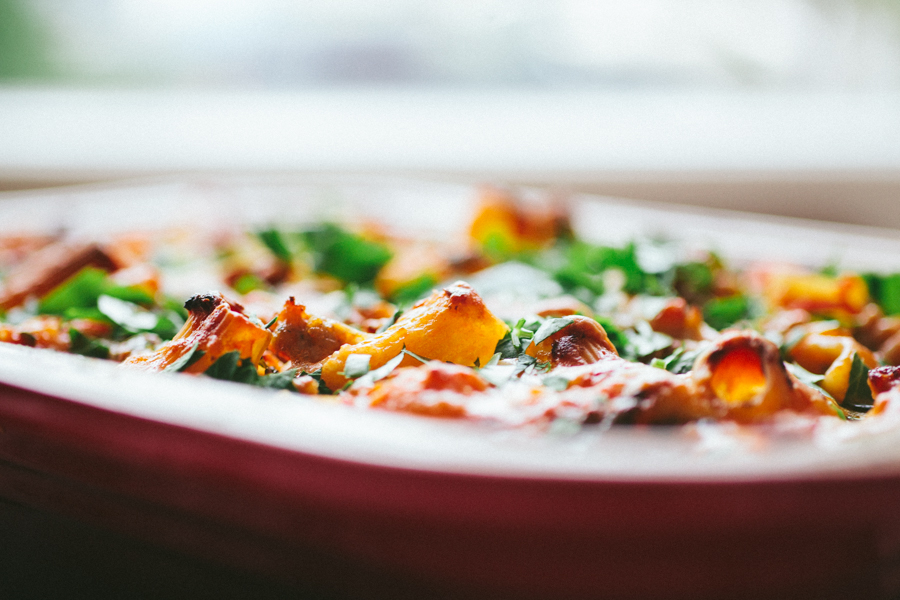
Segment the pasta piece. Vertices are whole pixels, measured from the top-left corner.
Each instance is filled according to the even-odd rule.
[[[707,404],[706,416],[722,417],[743,422],[750,422],[768,419],[781,410],[790,410],[800,413],[824,415],[841,414],[841,410],[835,402],[813,388],[802,383],[787,371],[781,358],[779,348],[772,342],[753,332],[747,331],[737,331],[723,335],[696,359],[691,375],[697,400]]]
[[[875,350],[885,364],[895,366],[900,364],[900,317],[894,316],[885,316],[881,308],[873,303],[866,306],[857,317],[856,325],[853,331],[854,338],[871,350]]]
[[[861,343],[872,350],[877,350],[890,338],[900,331],[900,317],[886,317],[878,304],[870,303],[864,307],[857,317],[853,333],[854,337]]]
[[[878,367],[878,363],[873,353],[849,335],[842,335],[843,330],[831,328],[817,331],[815,323],[807,327],[813,331],[804,336],[789,350],[788,355],[806,370],[826,376],[820,385],[839,402],[843,401],[848,388],[850,373],[854,356],[858,356],[868,368]]]
[[[881,356],[884,363],[894,366],[900,365],[900,330],[884,342],[879,349],[879,353]]]
[[[30,297],[42,297],[87,266],[94,267],[113,272],[118,266],[102,248],[93,243],[71,242],[57,242],[38,251],[19,264],[7,275],[0,293],[0,310],[6,310],[20,305]]]
[[[870,302],[868,287],[860,275],[843,275],[835,278],[820,274],[802,273],[784,273],[776,272],[767,274],[765,285],[765,294],[771,305],[789,309],[800,308],[812,313],[842,319],[848,319],[850,315],[858,314]]]
[[[716,334],[715,330],[704,323],[702,313],[697,307],[691,306],[682,298],[673,298],[668,300],[659,312],[648,321],[653,330],[679,340],[693,340],[698,341],[711,338]]]
[[[537,344],[532,341],[526,350],[526,354],[535,357],[539,362],[550,363],[553,367],[566,366],[586,365],[595,363],[607,355],[617,356],[617,352],[602,326],[596,320],[583,316],[570,316],[570,323]]]
[[[290,363],[289,367],[299,368],[303,373],[316,370],[318,363],[332,355],[346,344],[356,344],[364,340],[366,336],[361,332],[345,324],[329,319],[312,316],[307,313],[304,306],[296,304],[294,298],[290,296],[277,318],[277,325],[270,348],[271,352],[281,361]]]
[[[517,202],[515,198],[499,190],[488,190],[482,196],[480,205],[470,226],[470,237],[483,249],[489,253],[514,253],[546,247],[560,237],[571,235],[571,229],[566,212],[558,207],[527,207]]]
[[[254,364],[258,364],[272,337],[271,333],[248,318],[240,305],[229,301],[219,294],[212,293],[193,296],[184,304],[190,314],[181,331],[170,341],[164,344],[156,351],[150,354],[131,356],[123,364],[150,371],[158,371],[170,366],[194,348],[205,353],[201,358],[183,370],[189,373],[202,373],[220,357],[228,352],[239,351],[241,359],[248,359]]]
[[[507,326],[489,311],[478,294],[466,283],[458,282],[445,289],[436,291],[428,298],[419,302],[388,329],[357,344],[344,346],[322,363],[322,379],[331,390],[341,389],[349,380],[342,374],[349,354],[366,354],[371,356],[369,367],[373,369],[381,366],[399,354],[404,348],[423,357],[472,367],[478,359],[482,365],[492,357],[498,341],[506,334]],[[417,359],[407,355],[400,366],[417,365]]]

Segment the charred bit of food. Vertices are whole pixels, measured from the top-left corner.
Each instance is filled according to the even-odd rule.
[[[128,358],[124,364],[150,371],[164,370],[188,352],[199,350],[204,353],[200,359],[183,370],[189,373],[202,373],[221,356],[232,351],[238,351],[241,358],[250,360],[254,364],[258,364],[273,335],[262,326],[255,323],[243,313],[243,308],[238,304],[227,300],[219,294],[209,293],[193,296],[184,304],[190,315],[180,332],[170,341],[151,354],[137,355]]]

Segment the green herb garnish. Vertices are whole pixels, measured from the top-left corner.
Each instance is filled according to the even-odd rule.
[[[203,373],[210,377],[221,380],[247,384],[266,388],[290,390],[294,391],[293,381],[297,373],[297,369],[291,369],[278,373],[259,375],[256,367],[249,359],[240,359],[240,352],[236,350],[222,355]]]
[[[231,287],[240,294],[244,295],[254,290],[265,289],[270,286],[262,279],[258,276],[252,273],[244,273],[237,278],[232,284]]]
[[[625,330],[624,335],[628,341],[625,357],[637,359],[650,357],[656,353],[671,347],[674,341],[670,336],[654,331],[646,321],[639,321],[636,325],[634,330]]]
[[[379,368],[368,371],[351,383],[366,385],[371,385],[387,376],[396,369],[403,360],[405,355],[402,351],[397,355]],[[346,373],[346,365],[345,367],[345,375]]]
[[[417,360],[423,364],[427,364],[430,359],[421,356],[409,350],[404,346],[401,353],[409,356]]]
[[[110,357],[110,348],[106,343],[100,340],[89,338],[74,328],[69,329],[70,344],[69,351],[75,354],[91,357],[105,359]]]
[[[368,373],[371,356],[367,354],[351,354],[347,356],[342,374],[345,377],[349,379],[356,379]]]
[[[859,412],[865,412],[871,409],[874,404],[874,399],[868,383],[868,374],[869,370],[858,354],[854,354],[848,381],[848,388],[841,406]]]
[[[703,347],[698,348],[690,351],[685,350],[684,347],[678,347],[672,354],[667,357],[662,359],[656,358],[651,361],[649,365],[664,369],[675,374],[684,374],[690,372],[692,369],[697,357],[704,351]]]
[[[751,304],[748,298],[742,295],[735,295],[730,297],[720,298],[715,298],[706,303],[703,309],[704,319],[709,325],[718,330],[722,330],[741,320],[750,317]]]
[[[868,287],[870,295],[875,302],[880,306],[886,315],[893,315],[900,314],[900,273],[896,273],[888,275],[880,275],[872,273],[867,273],[862,276]]]
[[[183,372],[198,361],[205,355],[205,351],[201,350],[198,350],[198,344],[195,343],[189,351],[181,356],[176,360],[163,369],[163,371],[170,372]]]
[[[153,298],[145,291],[136,287],[128,287],[116,285],[110,281],[106,272],[94,267],[86,267],[49,292],[38,304],[38,313],[63,315],[70,308],[95,308],[100,295],[106,295],[131,302],[147,305],[153,304]]]
[[[302,232],[301,237],[305,245],[312,255],[316,272],[327,274],[346,282],[352,282],[363,284],[372,282],[380,270],[392,258],[392,253],[387,246],[352,233],[335,224],[324,224],[319,227]]]
[[[291,262],[293,257],[293,253],[290,248],[284,235],[278,230],[273,228],[257,232],[257,237],[272,253],[277,259],[283,262]]]
[[[571,316],[564,316],[566,317],[553,318],[547,319],[534,334],[532,341],[535,345],[539,344],[548,338],[571,324],[576,320]]]
[[[97,310],[114,323],[127,330],[137,332],[154,330],[159,322],[159,317],[136,304],[103,294],[97,300]]]
[[[411,304],[429,294],[438,283],[436,278],[430,274],[423,274],[399,287],[390,297],[391,302],[402,305]]]
[[[377,329],[376,333],[381,333],[393,326],[402,315],[404,311],[401,309],[397,309],[393,314],[390,319],[389,319]]]
[[[833,397],[819,385],[824,379],[824,375],[816,374],[808,371],[796,363],[784,362],[785,366],[789,372],[795,376],[799,381],[815,389],[828,397],[833,399]]]

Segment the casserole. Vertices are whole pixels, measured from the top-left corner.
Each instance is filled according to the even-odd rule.
[[[900,427],[891,420],[865,422],[851,433],[839,426],[815,436],[771,437],[716,428],[614,429],[570,435],[543,435],[316,403],[205,379],[147,375],[84,358],[0,345],[2,497],[35,507],[63,513],[214,560],[337,591],[526,597],[696,597],[797,595],[889,597],[897,592],[900,544]],[[0,206],[4,230],[60,227],[87,234],[195,223],[264,224],[287,214],[319,218],[324,212],[394,216],[406,227],[438,236],[463,226],[474,197],[472,188],[410,181],[288,178],[281,180],[197,181],[64,190],[8,197]],[[896,271],[900,245],[888,232],[724,214],[711,215],[613,199],[576,197],[574,223],[609,243],[666,232],[740,260],[766,258],[822,266],[838,252],[845,267]]]

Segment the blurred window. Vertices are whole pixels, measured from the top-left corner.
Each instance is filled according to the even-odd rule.
[[[889,0],[551,0],[429,2],[403,0],[0,0],[0,79],[10,82],[130,86],[297,88],[348,85],[634,89],[639,88],[752,88],[786,90],[875,91],[900,89],[900,0]]]

